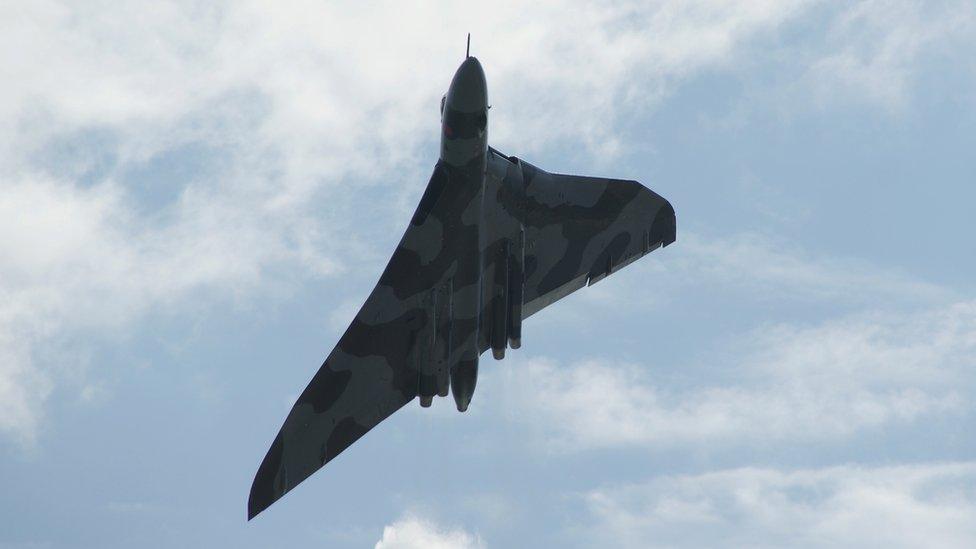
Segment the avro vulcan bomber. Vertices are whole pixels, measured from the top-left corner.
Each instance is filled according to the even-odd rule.
[[[452,394],[458,411],[468,410],[475,389],[480,355],[489,348],[495,359],[503,359],[507,348],[520,348],[523,320],[569,294],[603,279],[651,251],[676,241],[675,213],[668,201],[635,181],[550,173],[519,158],[502,153],[487,144],[488,103],[485,74],[477,58],[468,56],[457,70],[441,105],[441,152],[421,200],[376,287],[294,405],[259,468],[249,494],[248,519],[254,517],[340,453],[383,420],[418,396],[422,407],[430,406],[434,397]]]

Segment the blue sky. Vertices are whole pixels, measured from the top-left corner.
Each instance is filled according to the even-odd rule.
[[[727,545],[758,547],[966,547],[976,545],[976,282],[974,131],[976,127],[976,7],[965,1],[662,2],[430,4],[408,11],[400,3],[232,2],[11,3],[0,12],[0,344],[0,547],[269,547],[701,547]],[[524,327],[524,346],[499,363],[486,356],[470,411],[458,415],[450,399],[404,408],[251,523],[244,522],[249,482],[285,415],[377,279],[421,194],[437,155],[438,103],[459,61],[467,31],[489,79],[491,145],[552,171],[638,179],[673,202],[678,216],[678,241],[535,316]]]

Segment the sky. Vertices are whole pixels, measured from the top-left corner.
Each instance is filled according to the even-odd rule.
[[[0,548],[121,547],[697,547],[976,547],[976,224],[976,56],[976,5],[967,0],[538,2],[210,2],[64,2],[35,0],[0,4],[0,487]],[[677,242],[532,317],[523,327],[523,346],[498,363],[485,354],[471,409],[459,415],[450,398],[405,407],[252,522],[244,520],[249,483],[288,410],[372,289],[419,199],[438,155],[439,101],[463,55],[467,32],[490,86],[489,144],[551,171],[636,179],[672,201],[678,216]]]

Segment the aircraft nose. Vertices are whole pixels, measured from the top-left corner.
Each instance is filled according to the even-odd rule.
[[[480,62],[474,57],[468,57],[456,71],[447,95],[447,105],[455,110],[470,113],[484,111],[487,107],[487,91],[485,75]]]

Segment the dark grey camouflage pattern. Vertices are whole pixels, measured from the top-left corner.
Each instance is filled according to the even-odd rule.
[[[490,347],[496,359],[503,358],[507,347],[520,348],[522,320],[574,291],[598,281],[658,247],[675,242],[675,213],[668,201],[634,181],[551,174],[517,158],[487,147],[487,93],[483,69],[473,56],[461,64],[442,103],[442,151],[418,208],[378,283],[334,349],[298,399],[259,468],[250,492],[248,518],[254,517],[398,409],[419,396],[422,406],[429,406],[434,396],[452,393],[459,411],[466,411],[476,386],[479,355]]]

